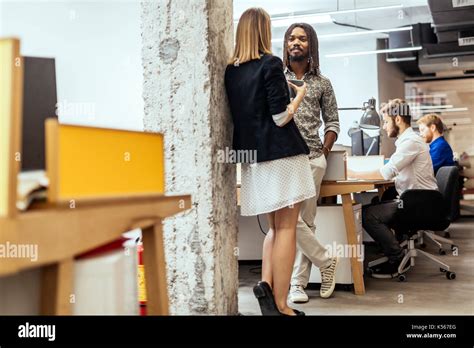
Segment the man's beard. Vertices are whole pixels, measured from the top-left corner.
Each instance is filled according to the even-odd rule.
[[[393,124],[393,128],[388,136],[391,138],[395,138],[398,137],[398,136],[400,132],[400,128],[395,124]]]
[[[298,56],[292,55],[290,53],[289,58],[290,62],[303,62],[306,58],[307,60],[307,56],[303,55],[296,55]]]
[[[427,143],[431,143],[433,139],[433,134],[431,133],[427,134],[426,133],[425,140]]]

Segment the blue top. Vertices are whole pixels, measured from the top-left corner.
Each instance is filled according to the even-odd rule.
[[[434,173],[436,174],[439,168],[446,166],[451,166],[455,165],[453,158],[453,154],[452,150],[450,146],[443,136],[442,136],[430,143],[430,153],[433,165]]]

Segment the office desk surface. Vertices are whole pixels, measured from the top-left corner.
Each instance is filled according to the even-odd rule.
[[[323,181],[321,187],[319,198],[354,193],[368,191],[378,189],[380,194],[388,188],[394,185],[394,182],[390,180],[347,180],[343,181]]]

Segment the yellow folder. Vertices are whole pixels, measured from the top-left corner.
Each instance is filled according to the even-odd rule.
[[[164,153],[163,134],[67,125],[59,125],[55,119],[49,119],[46,124],[47,140],[47,169],[50,182],[50,201],[60,201],[76,199],[119,197],[148,194],[164,194]]]

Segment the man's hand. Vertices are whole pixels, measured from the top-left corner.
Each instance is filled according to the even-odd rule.
[[[337,138],[337,134],[333,131],[327,131],[326,133],[325,131],[323,146],[323,152],[325,156],[326,160]]]
[[[330,151],[325,145],[323,148],[323,153],[326,159],[327,159]]]

